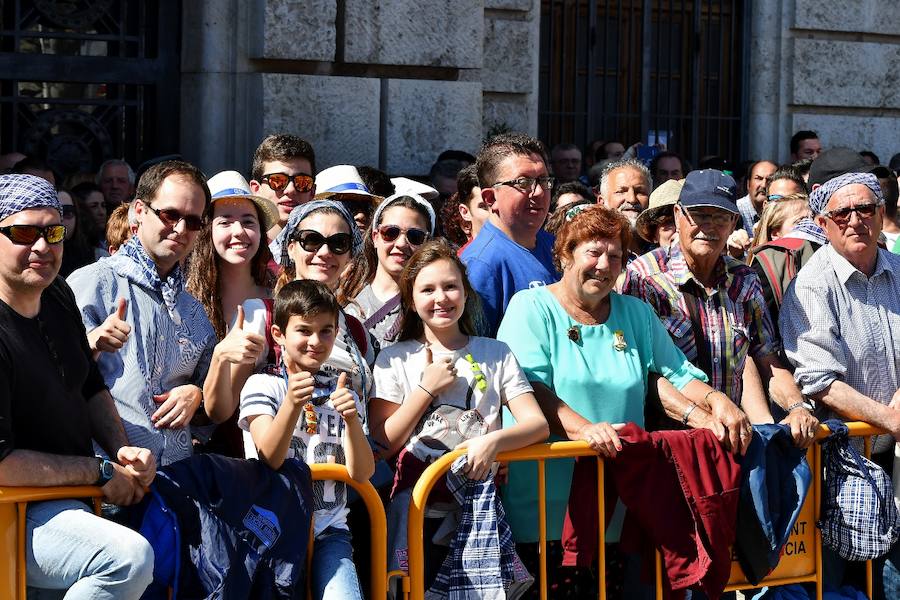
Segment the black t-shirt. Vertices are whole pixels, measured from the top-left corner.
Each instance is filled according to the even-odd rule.
[[[24,318],[0,300],[0,460],[16,448],[61,455],[93,456],[88,400],[106,387],[91,353],[73,294],[62,278],[57,278],[42,294],[40,312],[36,318]]]

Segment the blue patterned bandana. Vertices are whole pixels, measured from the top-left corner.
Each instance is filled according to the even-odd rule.
[[[150,288],[160,293],[170,317],[176,325],[180,325],[181,321],[180,315],[177,311],[176,306],[178,296],[184,289],[184,277],[180,264],[176,264],[165,280],[160,279],[157,267],[153,260],[148,256],[136,234],[124,243],[120,248],[118,252],[127,256],[133,261],[135,268],[126,274],[129,278],[142,285]]]
[[[848,185],[859,184],[866,186],[874,193],[876,202],[880,205],[884,203],[883,193],[877,179],[873,174],[867,173],[847,173],[828,180],[822,185],[813,191],[810,197],[810,206],[815,216],[823,213],[830,198],[836,191]]]
[[[28,209],[48,207],[56,210],[62,214],[62,210],[58,198],[58,194],[51,184],[42,178],[26,174],[7,174],[0,176],[0,222],[11,215]]]
[[[347,210],[339,203],[329,200],[315,200],[295,207],[289,215],[288,222],[269,247],[275,260],[283,267],[292,265],[292,261],[288,255],[288,248],[290,237],[299,224],[311,213],[317,209],[328,208],[337,211],[347,223],[352,237],[351,257],[355,256],[361,251],[363,243],[361,234],[354,220]]]
[[[818,226],[812,219],[805,217],[798,221],[787,235],[787,237],[804,239],[816,243],[820,245],[824,245],[828,243],[827,237],[823,229]]]

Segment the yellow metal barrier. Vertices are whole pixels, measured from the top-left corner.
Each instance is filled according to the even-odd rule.
[[[816,584],[818,600],[822,598],[822,546],[821,533],[815,525],[819,518],[821,494],[821,446],[817,443],[810,448],[808,456],[813,476],[811,490],[803,507],[794,532],[788,542],[792,552],[785,551],[779,564],[770,576],[755,586],[748,583],[739,565],[734,561],[727,591],[753,589],[767,585],[782,585],[807,582]],[[423,600],[425,591],[424,572],[424,512],[428,497],[435,484],[449,469],[452,463],[464,451],[453,451],[439,458],[424,471],[413,490],[409,511],[408,530],[409,565],[409,596],[411,600]],[[596,455],[586,443],[569,441],[534,445],[515,451],[498,454],[497,460],[503,462],[536,461],[538,470],[539,548],[540,563],[539,567],[540,599],[547,600],[545,473],[545,460]],[[599,570],[599,599],[604,600],[606,596],[605,549],[604,528],[599,526]],[[870,436],[885,432],[863,422],[847,423],[851,436]],[[599,523],[605,523],[603,479],[603,461],[598,459],[598,499]],[[661,573],[661,560],[657,552],[656,576],[657,584],[657,598],[662,598]],[[867,563],[867,592],[871,598],[872,584],[871,563]],[[830,434],[828,427],[821,425],[816,440],[822,440]],[[870,452],[870,439],[864,441],[867,456]]]
[[[352,487],[360,495],[366,506],[369,515],[371,534],[371,600],[385,600],[387,592],[387,540],[386,517],[383,504],[377,492],[370,482],[359,483],[350,477],[345,466],[336,464],[312,464],[310,467],[313,481],[330,480],[340,481]],[[312,546],[310,544],[310,555]]]
[[[408,531],[410,600],[424,600],[424,545],[423,534],[425,505],[432,489],[437,482],[449,469],[452,462],[465,451],[453,451],[439,458],[424,471],[413,489],[408,518]],[[540,600],[547,600],[546,538],[545,460],[597,455],[585,442],[566,441],[534,445],[519,450],[497,454],[497,460],[503,462],[537,461],[538,479],[540,582]],[[604,527],[599,527],[599,599],[605,600],[606,595],[605,550]],[[603,461],[598,459],[598,499],[604,499],[604,482]],[[602,500],[598,502],[599,523],[605,523],[605,507]]]
[[[75,486],[71,487],[0,487],[0,544],[3,550],[0,560],[0,597],[12,600],[26,600],[26,570],[25,566],[26,530],[26,510],[28,502],[84,498],[93,498],[95,513],[100,514],[100,499],[103,495],[100,487],[86,486]]]

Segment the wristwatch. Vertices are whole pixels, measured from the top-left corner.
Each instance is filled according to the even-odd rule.
[[[97,457],[98,463],[98,478],[93,485],[98,486],[102,486],[109,482],[113,477],[115,470],[112,462],[105,458]]]

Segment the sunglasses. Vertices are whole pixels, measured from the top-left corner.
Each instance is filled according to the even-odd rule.
[[[0,227],[0,232],[9,239],[14,245],[32,245],[39,239],[43,237],[48,244],[56,244],[60,243],[64,240],[67,228],[63,225],[49,225],[44,227],[33,225],[22,225],[12,225],[4,227]]]
[[[417,228],[402,229],[401,227],[394,225],[382,225],[377,228],[380,237],[387,242],[393,242],[402,234],[404,234],[409,244],[416,246],[422,245],[430,236],[427,232]]]
[[[844,225],[849,223],[852,213],[855,212],[861,220],[871,218],[875,213],[879,205],[875,203],[869,203],[842,208],[827,212],[822,213],[825,217],[830,219],[838,225]]]
[[[155,209],[148,204],[144,205],[168,228],[174,228],[179,222],[183,221],[188,231],[199,231],[205,226],[205,218],[194,215],[183,215],[178,211],[174,209]]]
[[[61,207],[62,217],[65,219],[73,218],[76,216],[75,209],[74,205],[62,205]]]
[[[336,233],[326,237],[314,230],[301,230],[293,236],[293,240],[299,243],[301,247],[304,251],[313,253],[317,252],[323,245],[327,245],[330,250],[333,254],[340,255],[347,253],[351,249],[352,243],[352,236],[347,233]]]
[[[292,180],[295,190],[302,193],[311,191],[314,186],[314,179],[311,175],[305,174],[301,174],[289,175],[285,173],[272,173],[263,175],[261,181],[269,186],[273,191],[282,192]]]

